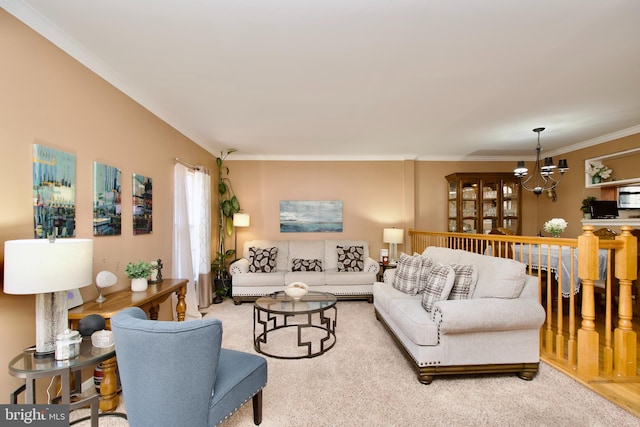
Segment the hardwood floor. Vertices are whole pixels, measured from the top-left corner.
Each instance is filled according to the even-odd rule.
[[[577,374],[574,368],[547,355],[543,351],[541,359],[560,370],[585,386],[608,400],[640,418],[640,352],[637,352],[636,356],[638,360],[638,375],[632,378],[624,377],[617,377],[613,375],[605,375],[586,381]],[[604,324],[596,320],[596,328],[599,334],[600,348],[600,352],[602,357],[605,341]],[[633,321],[633,328],[637,335],[637,343],[640,344],[640,318],[634,316]],[[564,325],[568,325],[568,316],[565,316]]]

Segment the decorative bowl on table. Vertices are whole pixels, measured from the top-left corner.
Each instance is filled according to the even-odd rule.
[[[289,296],[296,300],[300,300],[301,297],[308,293],[308,287],[305,283],[299,282],[293,282],[285,287],[285,293]]]

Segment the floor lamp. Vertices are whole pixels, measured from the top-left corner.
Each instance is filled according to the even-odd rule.
[[[389,260],[391,264],[395,264],[397,261],[397,245],[403,243],[404,229],[388,228],[383,229],[383,243],[389,243]]]
[[[4,247],[4,292],[8,294],[36,294],[36,334],[35,357],[54,356],[56,336],[68,328],[68,291],[93,284],[93,239],[72,239],[42,239],[6,241]]]
[[[250,215],[246,213],[236,213],[233,215],[234,237],[234,241],[235,259],[238,259],[237,240],[237,236],[238,232],[237,228],[242,228],[249,227],[250,223]]]

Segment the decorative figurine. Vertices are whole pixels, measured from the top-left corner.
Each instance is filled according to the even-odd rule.
[[[149,280],[149,283],[160,283],[163,281],[162,274],[162,270],[163,266],[161,258],[151,262],[152,267],[151,276],[151,280]]]

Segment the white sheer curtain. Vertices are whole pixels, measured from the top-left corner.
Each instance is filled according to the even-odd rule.
[[[210,254],[211,238],[210,189],[210,177],[206,170],[191,170],[182,164],[176,163],[174,169],[174,225],[172,263],[172,270],[174,277],[189,278],[186,300],[187,308],[187,318],[201,318],[198,307],[207,307],[211,302],[211,258]]]

